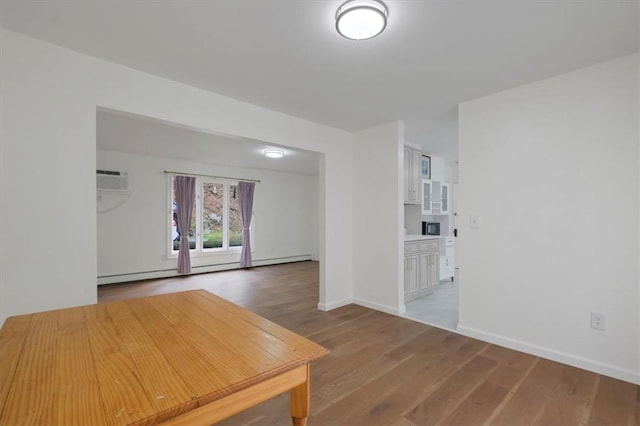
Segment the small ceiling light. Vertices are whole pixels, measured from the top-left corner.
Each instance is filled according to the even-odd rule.
[[[339,7],[336,14],[336,31],[346,38],[356,40],[363,40],[372,38],[380,34],[386,27],[387,23],[388,11],[385,5],[381,2],[377,0],[349,0]]]
[[[284,151],[275,149],[267,149],[265,150],[264,151],[264,155],[270,158],[281,158],[285,155]]]

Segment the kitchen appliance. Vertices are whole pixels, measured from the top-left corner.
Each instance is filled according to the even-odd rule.
[[[422,235],[440,235],[440,223],[436,222],[424,222],[423,220],[422,225]]]

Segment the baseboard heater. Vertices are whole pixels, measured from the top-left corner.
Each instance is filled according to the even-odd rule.
[[[97,285],[113,284],[134,281],[181,276],[184,274],[178,274],[175,268],[163,269],[148,271],[134,272],[119,274],[97,276]],[[311,254],[290,256],[266,259],[257,259],[253,261],[253,266],[266,266],[286,263],[290,263],[313,260]],[[228,262],[215,264],[192,266],[192,274],[196,274],[221,271],[228,270],[239,269],[239,262]]]

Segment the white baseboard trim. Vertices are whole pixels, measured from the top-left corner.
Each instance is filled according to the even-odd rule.
[[[351,304],[354,301],[350,298],[334,301],[327,303],[318,303],[317,307],[319,308],[317,309],[324,311],[328,311],[344,306]]]
[[[406,305],[403,303],[401,303],[400,307],[399,305],[398,314],[400,316],[404,316],[406,313]]]
[[[378,303],[355,297],[353,299],[353,303],[362,306],[372,309],[387,313],[393,315],[400,316],[401,314],[399,307],[395,307]]]
[[[329,311],[336,308],[350,304],[356,304],[364,307],[383,312],[394,315],[399,316],[404,312],[404,305],[400,308],[396,308],[392,306],[386,305],[381,304],[363,299],[355,297],[356,298],[348,298],[340,300],[327,303],[318,303],[318,309],[324,311]]]
[[[98,285],[111,284],[152,279],[168,278],[182,276],[182,274],[178,274],[175,269],[167,269],[165,270],[150,271],[118,274],[98,277],[97,282]],[[311,260],[311,255],[301,255],[295,256],[279,258],[256,260],[253,261],[253,266],[265,266]],[[222,271],[227,270],[239,269],[239,262],[231,262],[227,263],[214,265],[192,266],[192,275],[197,274]]]
[[[494,344],[541,357],[618,379],[640,385],[640,372],[622,368],[612,365],[563,352],[543,347],[522,341],[458,324],[457,331],[460,334]]]

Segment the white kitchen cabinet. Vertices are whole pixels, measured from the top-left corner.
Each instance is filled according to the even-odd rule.
[[[451,194],[450,186],[448,183],[444,183],[432,180],[422,179],[422,215],[448,215],[450,212]]]
[[[439,272],[439,243],[437,239],[434,240],[422,240],[405,242],[405,275],[404,280],[405,302],[411,300],[418,298],[431,293],[438,282]]]
[[[422,154],[420,151],[404,146],[404,156],[404,204],[420,204],[421,200],[421,187],[420,183],[421,177],[420,175],[421,171],[421,158]]]
[[[447,183],[440,183],[440,197],[441,203],[440,214],[449,214],[450,210],[450,185]]]
[[[411,254],[405,256],[405,273],[404,277],[405,287],[405,293],[416,293],[419,289],[420,276],[419,259],[419,254]]]
[[[433,214],[433,206],[432,208],[433,200],[433,181],[426,179],[422,179],[422,215],[428,215]]]

